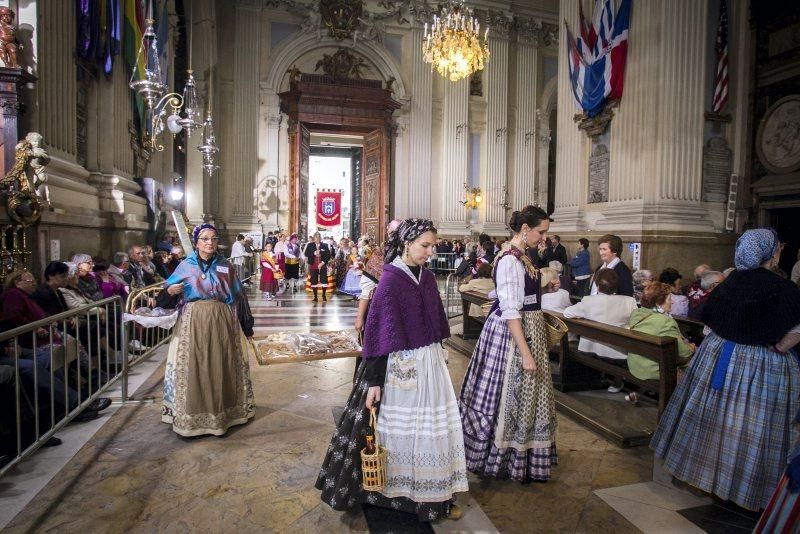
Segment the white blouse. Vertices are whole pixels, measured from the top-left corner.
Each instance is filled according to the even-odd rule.
[[[507,254],[501,258],[496,267],[496,292],[499,303],[499,308],[501,312],[501,318],[506,321],[514,319],[520,319],[521,316],[519,310],[523,307],[525,287],[525,269],[522,263],[511,254]]]
[[[565,289],[560,289],[557,291],[552,293],[542,294],[541,299],[541,307],[543,310],[550,311],[563,312],[568,307],[572,305],[569,294]]]

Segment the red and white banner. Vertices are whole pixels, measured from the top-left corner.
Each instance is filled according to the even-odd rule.
[[[316,196],[317,226],[324,227],[333,227],[341,224],[341,192],[318,190]]]

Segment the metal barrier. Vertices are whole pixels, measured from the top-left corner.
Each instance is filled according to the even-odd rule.
[[[462,255],[454,253],[435,253],[429,260],[429,268],[436,274],[445,274],[454,272],[456,268],[456,259]]]
[[[0,437],[10,447],[7,451],[11,456],[11,438],[16,453],[10,462],[0,469],[0,477],[36,450],[98,398],[115,382],[127,377],[128,365],[126,335],[125,328],[119,328],[122,316],[123,304],[120,296],[105,299],[4,332],[0,336],[0,344],[4,352],[0,364],[6,370],[4,383],[0,383],[0,393],[4,406],[0,420]],[[13,410],[9,401],[13,396]],[[123,402],[127,399],[123,391]]]
[[[462,305],[460,293],[458,290],[459,284],[459,278],[454,272],[447,275],[445,282],[444,294],[445,292],[444,301],[445,311],[448,319],[457,316],[462,315]]]

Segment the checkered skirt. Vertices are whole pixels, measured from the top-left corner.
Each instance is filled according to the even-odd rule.
[[[555,437],[556,420],[546,344],[546,330],[541,312],[525,312],[523,319],[527,335],[533,335],[532,352],[538,368],[530,377],[521,372],[521,358],[516,350],[505,321],[493,314],[488,317],[473,353],[461,392],[459,404],[464,435],[467,469],[473,473],[522,481],[536,480],[543,481],[550,479],[551,466],[557,464]],[[507,395],[504,404],[503,399],[504,386],[508,380],[515,380],[512,394],[506,387]],[[512,421],[508,415],[518,413],[520,417]],[[511,436],[516,446],[510,444],[506,436]]]
[[[780,354],[762,346],[735,345],[721,390],[711,388],[711,379],[726,340],[712,333],[704,341],[670,400],[651,442],[657,456],[664,459],[665,466],[676,478],[751,510],[758,510],[766,506],[784,470],[787,454],[792,442],[792,420],[800,405],[800,366],[795,356]]]

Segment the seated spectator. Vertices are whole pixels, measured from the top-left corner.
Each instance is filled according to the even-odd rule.
[[[634,292],[633,296],[637,303],[639,303],[643,292],[653,281],[653,276],[650,270],[639,269],[632,274]]]
[[[178,246],[173,246],[170,252],[169,260],[167,264],[167,268],[170,275],[172,274],[179,264],[185,257],[185,255],[182,247]]]
[[[72,264],[68,264],[69,270],[66,285],[59,289],[69,309],[75,309],[94,302],[88,298],[80,291],[79,286],[78,266]],[[98,316],[102,316],[104,312],[103,308],[97,307],[92,309],[93,313]],[[101,298],[97,300],[102,299],[102,293],[100,293]]]
[[[94,260],[91,255],[83,253],[75,253],[69,262],[78,265],[81,263],[89,263],[93,265]]]
[[[108,273],[126,286],[130,286],[131,280],[130,270],[128,270],[129,264],[129,257],[127,253],[123,252],[116,252],[113,256],[111,265],[108,268]]]
[[[697,266],[694,270],[694,278],[693,282],[685,286],[682,293],[691,299],[692,297],[692,292],[700,290],[700,280],[703,274],[704,274],[710,270],[710,266],[706,264],[702,264]]]
[[[69,309],[59,288],[66,287],[69,269],[66,263],[55,261],[50,263],[45,267],[44,274],[44,284],[35,290],[31,297],[47,315],[56,315],[64,312]]]
[[[84,262],[77,264],[77,275],[76,288],[84,297],[90,301],[98,301],[104,299],[103,294],[98,285],[93,273],[94,262]]]
[[[155,267],[155,271],[158,276],[165,279],[169,277],[169,271],[167,265],[170,256],[168,252],[162,251],[160,250],[155,252],[153,263]]]
[[[478,267],[475,277],[459,287],[459,292],[472,291],[482,293],[488,296],[491,291],[495,289],[495,285],[492,279],[492,267],[488,264],[484,263]],[[470,307],[469,315],[473,317],[482,317],[481,307],[473,302]]]
[[[560,277],[555,269],[548,267],[540,270],[541,292],[541,309],[548,311],[564,312],[565,309],[571,306],[571,302],[569,293],[561,287]],[[550,264],[558,263],[554,261]]]
[[[150,261],[146,255],[146,251],[144,247],[137,245],[133,245],[128,251],[130,262],[128,268],[129,275],[131,280],[130,285],[131,289],[140,289],[153,284],[156,282],[154,275],[154,268],[150,271]]]
[[[560,282],[560,289],[565,290],[568,294],[572,294],[574,292],[575,288],[571,277],[563,273],[564,267],[561,262],[555,260],[550,262],[548,267],[556,271]]]
[[[5,328],[10,329],[21,327],[46,318],[48,314],[30,297],[36,289],[35,277],[30,272],[23,270],[13,272],[6,277],[5,290],[0,296],[0,308],[2,312],[2,320]],[[38,328],[35,333],[37,344],[42,344],[48,342],[49,332],[43,328]],[[34,335],[24,335],[19,337],[19,344],[26,348],[34,347]]]
[[[671,316],[688,317],[689,299],[681,293],[681,283],[682,277],[676,269],[672,268],[665,268],[659,276],[659,282],[664,283],[672,287],[673,299],[672,297]]]
[[[596,295],[586,295],[581,302],[564,309],[564,316],[568,318],[583,318],[618,327],[626,327],[631,314],[637,307],[636,303],[632,296],[616,295],[618,279],[616,272],[612,269],[607,268],[598,270],[593,280],[599,290]],[[595,341],[582,336],[578,347],[580,351],[593,353],[600,357],[608,360],[616,365],[623,366],[628,355],[614,346]],[[622,388],[622,384],[609,386],[608,391],[614,393],[619,392]]]
[[[793,266],[790,273],[790,280],[796,284],[800,286],[800,250],[798,250],[797,259],[796,263]]]
[[[695,320],[700,321],[702,316],[706,301],[711,293],[718,285],[724,281],[725,277],[721,272],[715,271],[707,271],[701,276],[700,292],[695,292],[696,298],[690,297],[688,317]]]
[[[580,246],[574,257],[569,262],[575,281],[577,296],[583,296],[590,293],[590,285],[592,272],[590,264],[590,254],[588,249],[590,244],[587,238],[581,238],[579,241]]]
[[[494,245],[493,241],[487,240],[480,244],[481,248],[483,251],[483,255],[481,258],[484,262],[488,264],[492,264],[495,258]]]
[[[674,318],[670,316],[671,303],[674,298],[674,287],[664,283],[656,282],[649,285],[644,291],[641,302],[642,307],[634,310],[631,314],[628,326],[631,330],[656,336],[673,337],[678,340],[679,363],[686,363],[697,347],[684,339]],[[658,380],[660,375],[658,362],[633,353],[628,353],[628,367],[632,375],[642,380]],[[636,401],[636,393],[629,394],[629,400]]]
[[[108,298],[117,295],[121,296],[123,299],[127,296],[126,285],[108,271],[110,266],[105,259],[100,258],[96,262],[93,269],[95,278],[103,297]]]
[[[594,272],[596,273],[605,268],[613,269],[617,274],[617,294],[630,296],[633,297],[633,291],[632,274],[629,268],[620,258],[623,248],[623,243],[620,237],[612,234],[607,234],[599,238],[598,243],[598,252],[603,264]],[[597,294],[599,291],[596,282],[590,284],[591,290],[591,294]]]

